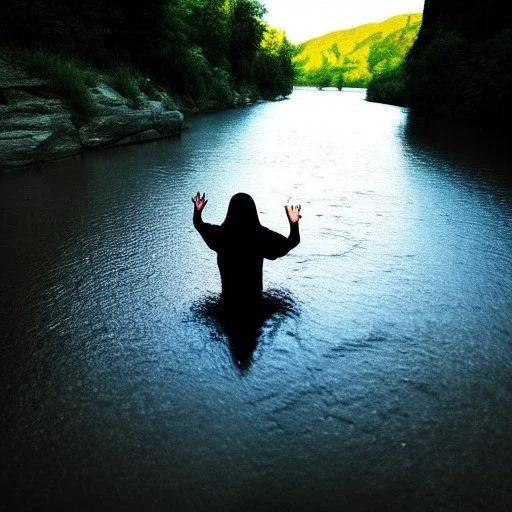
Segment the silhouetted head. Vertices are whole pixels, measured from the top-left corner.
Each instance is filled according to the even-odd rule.
[[[223,225],[228,228],[238,230],[236,229],[244,230],[254,228],[261,226],[258,215],[255,203],[252,197],[245,193],[237,193],[231,198]]]

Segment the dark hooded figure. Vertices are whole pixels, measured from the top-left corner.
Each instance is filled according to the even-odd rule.
[[[231,198],[225,220],[220,226],[206,223],[202,220],[201,214],[207,202],[205,194],[201,197],[199,192],[192,199],[194,206],[193,224],[211,250],[215,250],[222,283],[222,299],[226,307],[239,311],[250,311],[252,307],[257,307],[261,298],[263,289],[262,274],[264,258],[273,260],[285,255],[300,243],[299,229],[300,206],[284,206],[290,225],[290,235],[286,237],[261,225],[254,201],[250,195],[243,193],[237,193]]]

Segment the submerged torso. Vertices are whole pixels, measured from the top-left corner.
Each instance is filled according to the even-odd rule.
[[[262,276],[264,255],[262,250],[261,233],[261,227],[251,234],[245,233],[231,233],[225,229],[221,236],[221,242],[217,251],[217,259],[222,285],[222,295],[225,300],[233,304],[252,302],[260,300],[263,288],[263,280]]]

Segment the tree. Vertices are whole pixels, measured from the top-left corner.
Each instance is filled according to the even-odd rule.
[[[261,3],[256,0],[232,0],[230,7],[230,36],[228,50],[228,59],[231,66],[233,78],[239,82],[250,81],[252,78],[252,71],[254,59],[262,41],[265,28],[262,18],[266,11],[265,7]]]
[[[341,91],[344,85],[344,77],[343,68],[337,68],[336,73],[335,71],[334,76],[333,85],[339,90],[337,91]]]
[[[295,69],[292,63],[292,58],[295,52],[295,48],[287,39],[284,33],[267,25],[261,45],[257,55],[255,66],[255,82],[263,97],[271,99],[281,96],[287,96],[292,92],[295,75]]]
[[[330,65],[326,56],[322,54],[322,66],[319,68],[313,71],[312,76],[313,80],[313,84],[320,90],[331,85],[332,77],[332,69]]]

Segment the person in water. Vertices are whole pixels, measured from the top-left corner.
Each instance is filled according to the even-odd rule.
[[[193,224],[209,248],[216,252],[222,285],[222,299],[225,305],[231,308],[247,311],[247,307],[257,306],[262,296],[263,286],[262,272],[264,259],[274,260],[285,255],[300,243],[299,226],[301,206],[284,206],[290,227],[290,235],[286,237],[261,225],[253,198],[245,193],[237,193],[231,198],[225,220],[220,226],[203,222],[202,212],[208,201],[199,191],[192,199],[194,205]]]

